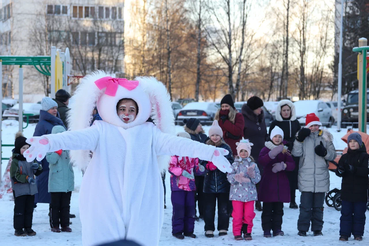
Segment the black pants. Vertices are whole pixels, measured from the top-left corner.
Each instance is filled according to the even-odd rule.
[[[263,203],[262,222],[262,227],[263,231],[271,232],[269,231],[273,229],[273,232],[277,232],[281,230],[282,223],[282,219],[284,214],[283,207],[283,203],[281,202],[265,202]]]
[[[199,216],[199,217],[204,217],[204,201],[203,190],[204,176],[195,176],[196,194],[195,201],[197,201],[197,205]]]
[[[15,197],[14,202],[15,203],[14,210],[13,225],[15,230],[21,230],[24,228],[30,228],[32,227],[32,223],[34,206],[34,195],[22,195],[24,196]]]
[[[166,208],[166,186],[165,182],[166,172],[167,171],[163,172],[162,171],[161,176],[163,184],[164,192],[164,205]]]
[[[229,193],[203,193],[204,198],[205,202],[204,220],[205,222],[205,231],[209,230],[214,231],[215,229],[214,220],[215,218],[216,200],[218,200],[218,228],[217,226],[218,231],[221,230],[228,230],[229,224],[228,201],[229,203]]]
[[[323,206],[325,195],[325,193],[301,192],[300,212],[298,222],[298,231],[308,231],[310,226],[310,220],[311,222],[311,230],[313,231],[322,230],[323,226],[323,212],[324,208]]]
[[[70,201],[71,199],[71,192],[51,192],[50,215],[50,226],[53,227],[59,227],[60,223],[61,227],[65,227],[69,226]]]
[[[340,235],[349,237],[352,235],[351,234],[355,236],[363,236],[366,218],[365,213],[367,208],[366,206],[366,202],[350,202],[343,200],[342,201],[342,205],[340,223]]]

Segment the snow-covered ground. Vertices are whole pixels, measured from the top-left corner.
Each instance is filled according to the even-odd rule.
[[[167,204],[162,231],[160,245],[164,246],[175,245],[187,246],[202,245],[228,245],[226,246],[243,244],[254,245],[303,245],[328,246],[342,244],[338,241],[339,233],[339,221],[340,213],[333,208],[325,206],[323,236],[319,237],[313,237],[311,233],[306,237],[301,237],[297,236],[297,228],[298,210],[289,209],[287,204],[285,204],[283,222],[282,226],[285,233],[284,237],[264,238],[261,227],[261,212],[256,211],[256,216],[254,220],[253,236],[253,240],[248,242],[242,241],[234,241],[232,233],[232,222],[230,219],[229,234],[224,237],[218,237],[216,232],[215,237],[209,239],[204,236],[204,222],[200,221],[195,223],[195,234],[199,237],[195,239],[186,238],[183,240],[178,240],[171,235],[171,212],[172,208],[170,198],[169,174],[167,174],[167,192],[166,196]],[[48,221],[48,204],[39,204],[34,212],[33,223],[33,228],[38,234],[34,237],[15,237],[13,226],[13,201],[10,200],[11,196],[4,196],[0,201],[0,245],[4,246],[13,245],[21,245],[34,246],[47,245],[51,246],[58,245],[68,246],[77,245],[81,245],[81,224],[79,218],[79,210],[78,205],[79,193],[79,189],[82,178],[81,172],[75,169],[75,180],[76,188],[72,195],[71,208],[71,213],[76,214],[77,218],[71,219],[73,232],[71,233],[54,233],[50,231]],[[18,129],[18,122],[7,120],[3,122],[2,140],[3,144],[13,144],[15,134]],[[345,129],[338,133],[335,127],[328,130],[334,135],[334,144],[337,149],[343,149],[346,145],[340,138],[346,133]],[[345,245],[367,245],[369,242],[369,219],[367,218],[367,226],[365,230],[364,240],[360,242],[355,241],[351,238]],[[340,188],[340,179],[331,172],[331,189],[336,188]],[[30,124],[24,131],[25,137],[32,137],[35,124]],[[8,157],[11,152],[11,148],[3,148],[3,156]],[[7,164],[7,161],[2,161],[2,173],[3,175]],[[176,126],[176,132],[182,131],[184,127]],[[145,237],[145,228],[142,228],[142,236]],[[300,192],[297,192],[297,201],[299,201]],[[209,127],[203,127],[207,131]]]

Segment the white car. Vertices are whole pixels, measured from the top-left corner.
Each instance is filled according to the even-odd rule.
[[[39,116],[41,108],[42,108],[41,104],[37,103],[23,103],[23,116],[25,121],[28,115],[30,123],[31,122],[36,122],[39,120]],[[5,110],[3,114],[3,118],[10,119],[15,118],[13,119],[18,119],[19,104],[18,103],[9,109]]]
[[[215,102],[191,102],[184,106],[179,112],[176,118],[175,123],[183,126],[185,118],[186,119],[195,118],[199,120],[201,124],[206,125],[204,124],[211,125],[214,119],[214,117],[219,108]]]
[[[275,117],[276,106],[277,107],[279,103],[280,102],[268,101],[267,102],[263,102],[264,106],[268,111],[271,114]]]
[[[296,111],[296,117],[301,125],[305,125],[306,117],[307,114],[314,113],[319,118],[321,123],[325,126],[330,127],[334,124],[334,119],[332,116],[332,112],[331,110],[326,103],[320,100],[300,100],[302,101],[298,101],[294,102],[295,107]]]
[[[183,108],[181,104],[177,102],[172,102],[172,108],[174,116],[175,119],[177,115],[182,108]]]

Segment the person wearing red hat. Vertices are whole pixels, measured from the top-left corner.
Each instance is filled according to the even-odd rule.
[[[293,156],[300,157],[298,176],[298,187],[301,193],[300,202],[300,212],[298,222],[298,236],[305,236],[310,226],[310,220],[311,222],[311,229],[316,237],[322,235],[323,221],[323,205],[326,191],[329,191],[329,174],[327,161],[334,160],[336,156],[335,148],[332,142],[333,138],[332,134],[327,131],[320,129],[321,123],[318,117],[313,113],[306,115],[306,126],[300,130],[297,134],[292,153]]]

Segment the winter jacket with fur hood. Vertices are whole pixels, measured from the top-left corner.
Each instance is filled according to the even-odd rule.
[[[287,146],[289,151],[292,151],[295,138],[296,134],[300,129],[301,128],[300,124],[296,118],[295,106],[294,105],[291,101],[287,100],[281,100],[276,108],[275,117],[275,119],[271,124],[269,128],[269,136],[274,127],[276,126],[280,127],[283,130],[284,134],[284,141],[287,141],[286,146]],[[288,105],[291,109],[291,115],[290,119],[283,119],[281,115],[281,107],[285,105]]]
[[[74,173],[72,164],[70,161],[69,150],[63,150],[60,155],[55,152],[49,152],[46,156],[46,158],[49,163],[49,177],[48,192],[70,192],[74,190]],[[55,134],[64,132],[65,130],[63,126],[54,126],[51,133]]]
[[[256,184],[260,181],[261,177],[260,172],[257,166],[250,157],[244,158],[236,157],[235,161],[232,165],[232,169],[233,169],[231,173],[227,174],[227,178],[231,185],[230,192],[230,200],[245,202],[254,201],[258,199],[257,195]],[[241,172],[245,174],[245,176],[249,178],[251,182],[245,183],[241,183],[237,182],[234,178],[235,175],[241,173]],[[247,168],[255,164],[255,176],[256,177],[252,178],[247,175]]]
[[[327,192],[329,189],[330,180],[329,179],[328,162],[326,161],[333,160],[336,156],[336,154],[334,146],[332,142],[333,138],[332,134],[327,131],[323,130],[316,131],[318,132],[313,132],[302,142],[295,140],[294,145],[292,152],[294,156],[300,157],[299,165],[298,180],[298,187],[301,192],[311,192],[315,193],[322,192]],[[327,149],[327,153],[325,157],[318,156],[315,152],[315,147],[319,145],[321,141],[326,149]]]

